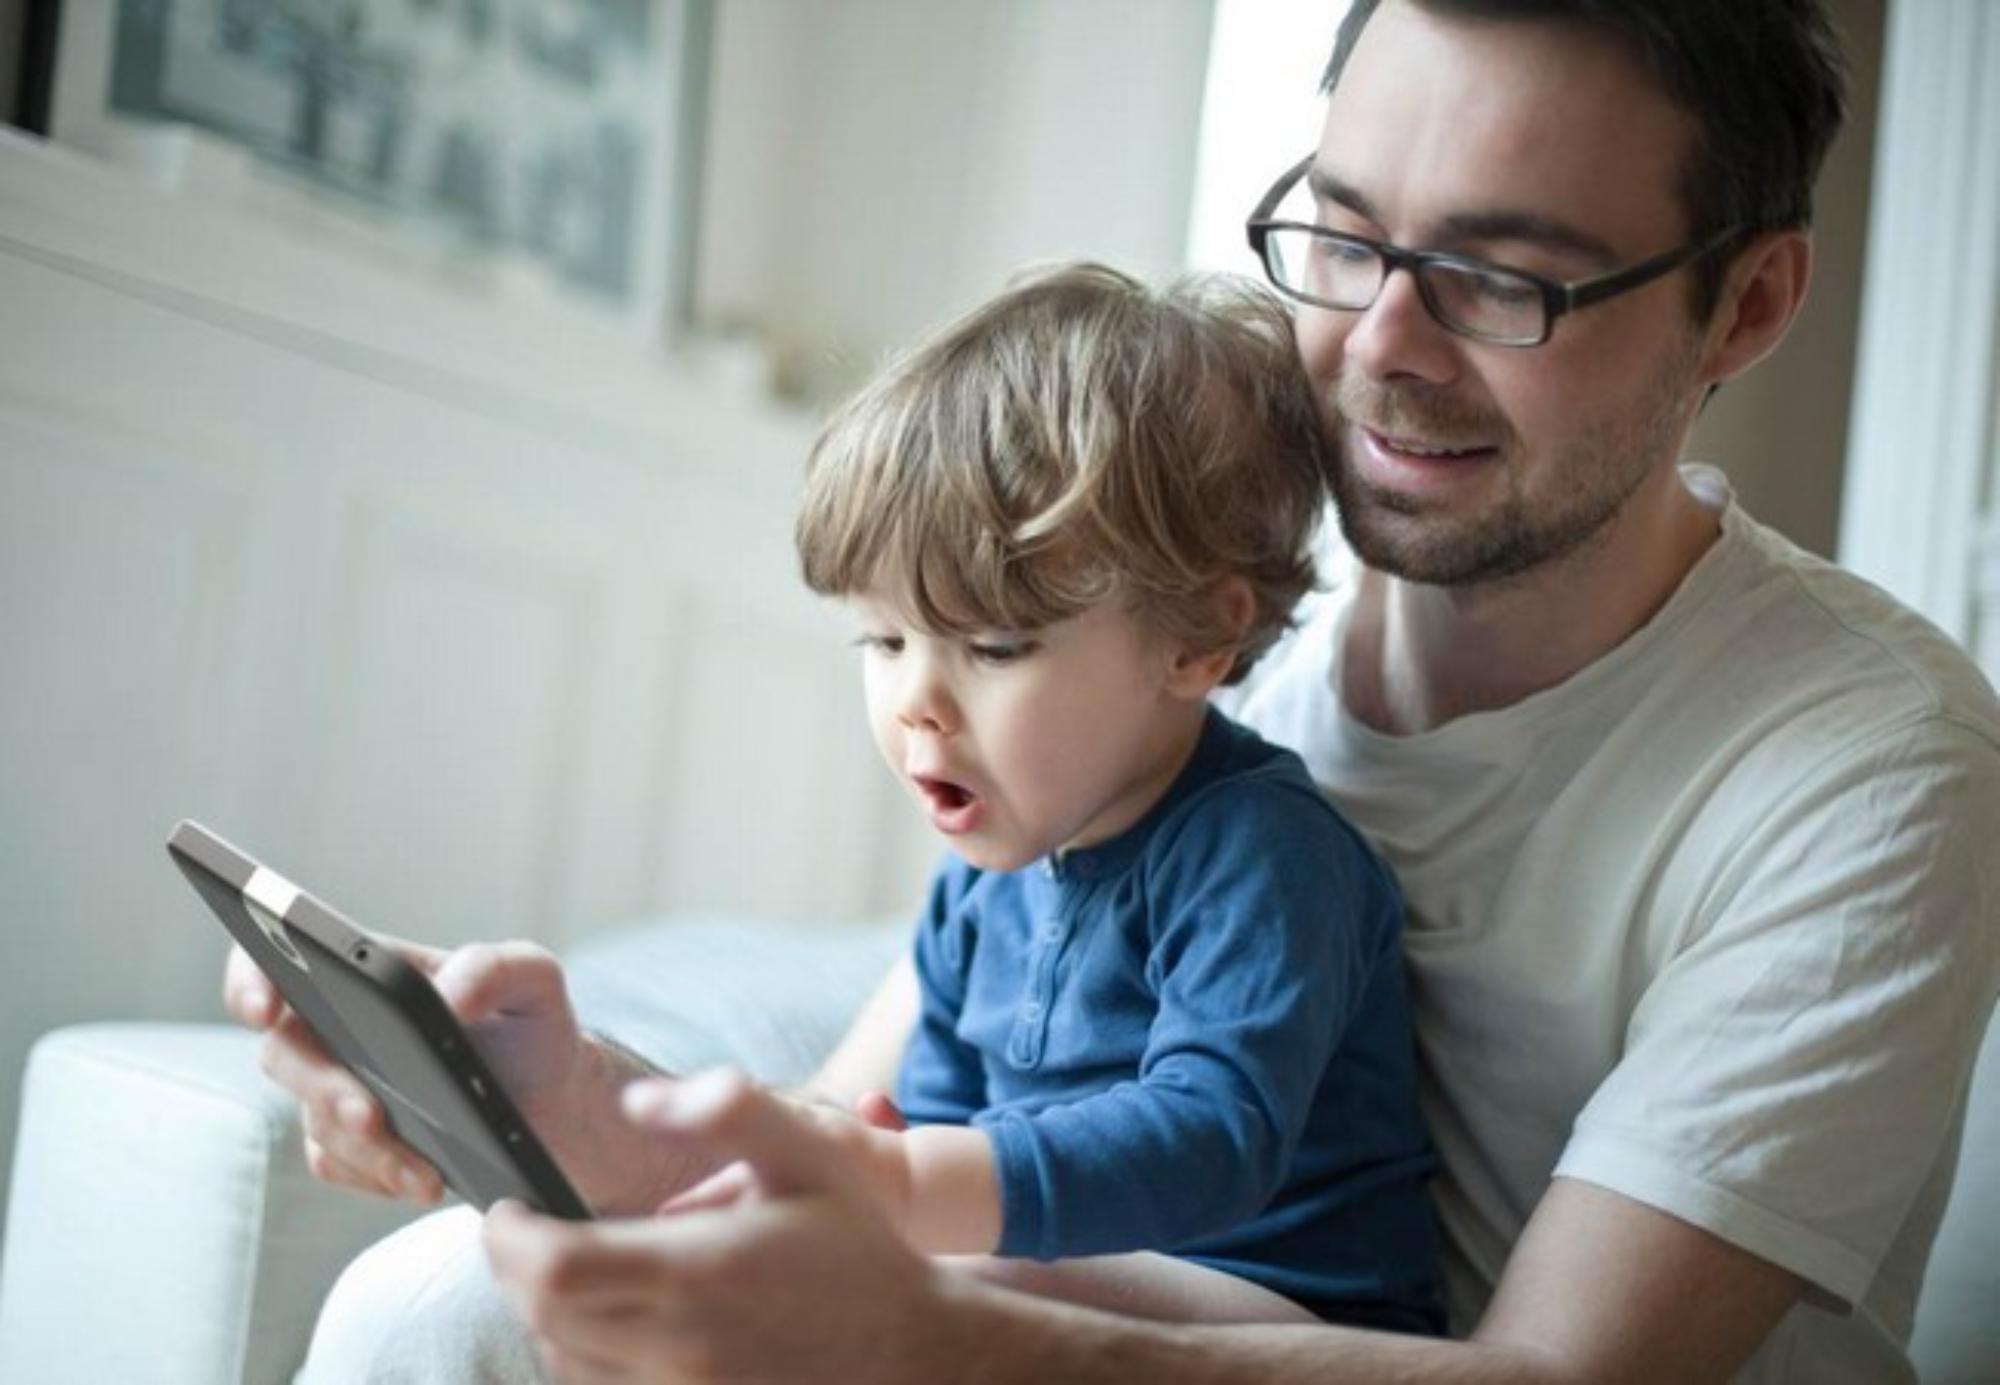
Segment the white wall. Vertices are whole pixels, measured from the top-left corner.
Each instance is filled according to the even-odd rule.
[[[998,288],[1008,273],[1029,260],[1095,255],[1150,274],[1181,267],[1210,22],[1208,0],[721,0],[697,283],[697,319],[759,336],[776,354],[786,386],[822,398],[867,374],[879,357]]]

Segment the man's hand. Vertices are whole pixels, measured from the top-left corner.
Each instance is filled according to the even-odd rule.
[[[527,943],[470,946],[451,953],[397,940],[392,944],[405,960],[429,976],[452,1011],[466,1027],[516,1105],[561,1157],[562,1134],[586,1124],[576,1072],[588,1055],[567,996],[559,963],[547,951]],[[300,1018],[283,1003],[272,984],[240,948],[234,948],[225,967],[224,1005],[237,1020],[266,1034],[260,1061],[266,1073],[300,1100],[308,1164],[315,1175],[331,1183],[366,1192],[432,1203],[444,1191],[437,1171],[391,1133],[380,1105],[366,1087],[327,1053]]]
[[[989,1254],[996,1249],[1002,1231],[999,1184],[991,1143],[982,1131],[944,1124],[909,1130],[892,1103],[880,1093],[863,1093],[852,1106],[782,1092],[795,1114],[818,1131],[855,1174],[883,1217],[915,1249],[933,1255]],[[756,1190],[758,1175],[752,1166],[738,1160],[660,1207],[664,1214],[728,1207]],[[661,1128],[671,1137],[675,1124],[672,1081],[634,1083],[625,1091],[624,1112],[636,1126]]]
[[[811,1089],[774,1089],[770,1093],[786,1104],[795,1116],[820,1131],[874,1197],[877,1206],[893,1225],[902,1226],[908,1204],[909,1172],[900,1136],[908,1129],[896,1107],[881,1093],[866,1093],[851,1107]],[[741,1159],[720,1168],[699,1183],[660,1205],[661,1215],[725,1208],[758,1191],[758,1173]],[[654,1131],[670,1142],[677,1140],[680,1127],[676,1091],[685,1082],[667,1077],[631,1083],[623,1092],[623,1113],[637,1127]]]
[[[932,1329],[930,1305],[944,1289],[938,1270],[907,1247],[876,1210],[873,1196],[826,1129],[791,1103],[733,1074],[719,1073],[658,1087],[641,1101],[651,1127],[714,1161],[738,1163],[745,1172],[729,1205],[640,1220],[573,1224],[538,1216],[510,1202],[496,1205],[486,1222],[487,1251],[504,1293],[538,1340],[551,1371],[564,1382],[869,1379],[890,1353],[916,1353]]]

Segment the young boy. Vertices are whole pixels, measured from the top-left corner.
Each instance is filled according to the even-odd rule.
[[[904,1235],[932,1254],[990,1253],[1064,1265],[988,1271],[1025,1287],[1156,1316],[1332,1320],[1426,1333],[1441,1330],[1426,1179],[1434,1164],[1416,1111],[1413,1042],[1400,949],[1400,897],[1386,869],[1316,790],[1300,762],[1209,708],[1208,693],[1243,676],[1311,583],[1310,543],[1327,492],[1325,444],[1282,308],[1257,289],[1194,281],[1160,294],[1104,267],[1076,266],[1023,281],[899,362],[831,419],[814,448],[796,534],[807,583],[852,605],[860,626],[867,708],[879,749],[952,850],[933,881],[914,947],[922,1004],[894,1097],[908,1132],[848,1127],[845,1144]],[[1139,1249],[1173,1254],[1084,1261]]]

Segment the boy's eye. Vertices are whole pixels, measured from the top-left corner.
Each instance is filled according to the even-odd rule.
[[[1036,641],[1025,640],[987,640],[970,642],[968,648],[973,657],[982,662],[999,665],[1016,662],[1028,656],[1037,648]]]
[[[900,635],[878,634],[863,634],[854,643],[865,651],[892,656],[901,652],[905,641]]]

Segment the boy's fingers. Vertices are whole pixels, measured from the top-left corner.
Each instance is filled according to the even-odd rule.
[[[908,1129],[908,1123],[899,1108],[887,1093],[877,1090],[863,1092],[856,1100],[854,1107],[855,1113],[863,1122],[877,1129],[900,1133]]]

